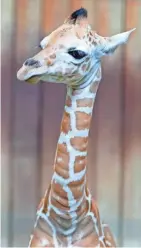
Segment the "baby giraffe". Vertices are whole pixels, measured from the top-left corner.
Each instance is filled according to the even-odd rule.
[[[37,220],[35,224],[33,233],[30,240],[29,247],[116,247],[114,239],[108,226],[101,222],[99,212],[95,202],[92,197],[87,185],[86,173],[87,163],[88,138],[93,108],[97,91],[101,77],[101,57],[113,53],[118,46],[127,42],[129,35],[133,30],[109,37],[102,37],[92,30],[87,18],[87,11],[82,8],[73,13],[59,28],[43,39],[40,43],[41,51],[32,58],[27,59],[17,74],[18,79],[34,84],[41,80],[59,83],[64,83],[67,87],[67,93],[60,133],[58,141],[54,164],[54,170],[50,186],[40,204],[37,214]]]

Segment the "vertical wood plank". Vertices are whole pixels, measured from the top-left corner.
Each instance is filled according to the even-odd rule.
[[[130,0],[126,0],[126,26],[127,30],[128,30],[134,27],[138,27],[135,32],[130,39],[129,44],[126,49],[125,80],[125,107],[124,128],[125,132],[124,139],[124,187],[123,191],[124,195],[124,209],[123,216],[124,214],[123,230],[124,246],[133,246],[133,247],[141,245],[141,237],[140,233],[141,227],[141,215],[140,211],[141,201],[141,189],[140,185],[141,165],[141,113],[140,109],[141,103],[141,83],[141,75],[140,68],[141,64],[140,57],[141,59],[140,40],[139,42],[141,33],[140,29],[141,17],[141,2],[137,0],[134,1]],[[138,51],[137,53],[134,51]]]
[[[42,5],[43,6],[42,9],[43,15],[41,20],[42,22],[44,34],[45,37],[45,33],[50,32],[51,32],[53,27],[52,28],[53,22],[53,14],[54,4],[54,0],[52,1],[47,0],[43,0]]]
[[[12,93],[11,89],[12,81],[12,74],[11,67],[12,59],[13,51],[12,53],[13,45],[13,34],[15,30],[14,23],[15,25],[14,11],[15,3],[10,0],[6,1],[2,1],[1,8],[1,28],[2,26],[1,33],[1,57],[2,61],[1,74],[1,82],[2,80],[1,89],[1,144],[2,144],[1,148],[2,164],[1,171],[2,175],[1,180],[1,185],[2,189],[1,194],[1,211],[2,209],[1,222],[2,226],[1,231],[1,245],[7,248],[10,243],[8,239],[9,239],[9,227],[13,223],[9,223],[14,219],[12,218],[9,219],[10,214],[12,217],[12,213],[10,211],[11,204],[11,200],[10,191],[12,180],[10,180],[11,174],[10,176],[11,168],[10,154],[11,146],[11,122],[10,124],[12,107],[11,105],[12,101]],[[10,238],[13,238],[12,234]]]
[[[95,26],[95,10],[96,0],[92,0],[86,1],[88,0],[82,0],[82,7],[86,8],[88,12],[88,18],[90,25],[91,23],[93,30]]]
[[[38,166],[38,139],[37,135],[38,131],[38,101],[39,97],[38,92],[38,86],[33,86],[29,85],[24,82],[22,83],[16,80],[16,71],[20,68],[22,63],[29,57],[33,55],[35,51],[29,54],[30,48],[34,46],[37,41],[38,43],[39,25],[39,15],[40,7],[39,9],[40,2],[39,0],[33,1],[19,0],[16,2],[17,14],[17,36],[15,54],[15,59],[16,69],[13,73],[13,84],[15,84],[15,112],[14,127],[13,150],[13,166],[14,172],[13,185],[14,191],[13,200],[14,204],[13,215],[14,213],[13,226],[14,238],[13,245],[16,246],[27,246],[29,239],[30,232],[33,227],[33,219],[35,219],[35,211],[37,204],[37,186],[38,176],[37,178]],[[35,16],[30,14],[34,11]]]
[[[83,0],[71,0],[71,2],[70,11],[72,12],[82,7],[83,7]],[[71,14],[72,13],[70,13],[70,14]]]
[[[96,18],[97,30],[100,34],[101,35],[106,36],[107,34],[108,28],[109,30],[109,0],[101,0],[96,2],[96,9],[97,13]]]
[[[65,19],[68,15],[69,14],[68,7],[68,1],[62,0],[51,0],[53,1],[47,0],[43,0],[42,3],[43,8],[42,9],[42,23],[43,35],[45,36],[46,33],[48,33],[52,32],[55,28],[59,27],[59,25],[63,24],[63,23]],[[63,5],[63,9],[62,7]]]

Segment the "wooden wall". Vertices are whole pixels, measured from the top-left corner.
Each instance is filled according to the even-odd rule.
[[[2,224],[2,246],[27,246],[29,238],[35,219],[36,208],[50,181],[53,169],[53,162],[63,109],[66,89],[64,85],[46,84],[33,86],[17,80],[16,73],[25,59],[37,53],[37,46],[42,38],[61,24],[72,11],[82,6],[87,8],[89,12],[89,19],[93,27],[99,34],[109,36],[135,27],[137,28],[126,46],[122,46],[113,56],[104,58],[102,62],[103,77],[96,101],[90,135],[88,177],[92,193],[98,203],[102,217],[111,227],[119,246],[136,246],[141,247],[141,125],[141,0],[2,0],[2,126]]]

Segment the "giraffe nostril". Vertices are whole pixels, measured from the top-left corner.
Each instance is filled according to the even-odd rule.
[[[37,67],[41,66],[40,65],[39,61],[35,60],[31,58],[27,59],[24,63],[24,65],[29,66],[37,65],[35,66]]]

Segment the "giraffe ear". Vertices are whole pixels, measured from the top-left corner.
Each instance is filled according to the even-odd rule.
[[[125,44],[127,42],[130,35],[136,28],[133,29],[126,32],[121,33],[110,37],[107,37],[105,38],[98,35],[99,36],[100,44],[97,48],[99,48],[96,51],[99,58],[105,55],[112,54],[116,49],[117,48],[122,44]]]

